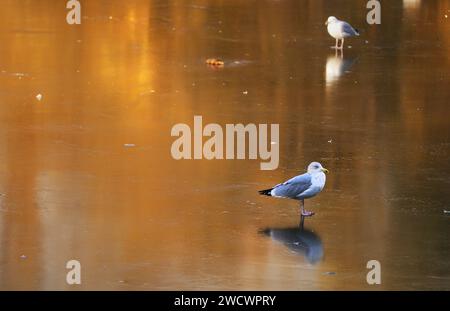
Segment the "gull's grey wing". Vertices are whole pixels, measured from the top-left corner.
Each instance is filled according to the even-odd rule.
[[[290,198],[295,198],[302,193],[308,189],[312,185],[311,180],[311,175],[308,173],[306,173],[295,177],[285,182],[274,187],[272,191],[272,195],[281,197]]]
[[[345,35],[350,36],[354,36],[359,35],[358,31],[354,29],[351,25],[346,22],[342,22],[342,31],[344,34]]]

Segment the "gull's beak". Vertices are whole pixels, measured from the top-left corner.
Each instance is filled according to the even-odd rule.
[[[329,170],[325,168],[321,168],[321,171],[325,173],[329,173]]]
[[[325,25],[328,25],[328,21],[327,22],[326,20]]]

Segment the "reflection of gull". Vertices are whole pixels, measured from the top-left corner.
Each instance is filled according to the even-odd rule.
[[[309,230],[305,229],[301,226],[302,227],[284,228],[268,228],[260,231],[270,237],[274,240],[283,243],[287,248],[296,253],[304,256],[307,261],[312,264],[318,263],[323,257],[323,246],[320,237],[315,233]]]
[[[260,194],[274,197],[295,199],[301,201],[301,216],[311,216],[315,213],[304,210],[304,200],[313,197],[322,191],[325,185],[326,177],[324,173],[328,173],[328,170],[322,167],[321,163],[313,162],[308,165],[307,173],[294,177],[283,183],[277,185],[272,188],[259,191]]]
[[[325,25],[327,25],[327,30],[330,35],[331,36],[336,39],[336,43],[335,48],[338,49],[343,49],[344,45],[344,39],[348,37],[357,36],[359,36],[359,32],[355,29],[349,24],[347,22],[338,20],[335,16],[330,16],[326,22]],[[339,47],[339,40],[341,40],[341,44]]]
[[[327,60],[326,67],[326,83],[331,84],[336,81],[345,73],[349,71],[355,61],[355,59],[344,58],[341,52],[339,56],[337,50],[334,56],[329,56]]]

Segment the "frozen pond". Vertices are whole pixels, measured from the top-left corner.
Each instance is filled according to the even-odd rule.
[[[142,290],[217,289],[285,290],[384,289],[450,289],[450,203],[450,3],[446,1],[383,1],[381,25],[368,26],[364,1],[285,0],[281,1],[143,1],[83,1],[81,26],[67,25],[65,1],[37,1],[3,1],[0,25],[0,289],[39,290],[62,289]],[[260,171],[260,160],[174,160],[171,156],[171,127],[179,122],[192,124],[194,115],[202,115],[205,123],[280,124],[279,169]],[[257,192],[300,173],[315,159],[330,170],[324,191],[305,205],[317,214],[306,222],[300,231],[297,202],[260,196]],[[335,42],[327,33],[324,23],[330,14],[348,21],[362,33],[360,37],[346,40],[343,56],[330,48]],[[82,285],[74,288],[66,284],[66,261],[78,259],[82,266]],[[367,261],[374,259],[382,264],[382,285],[370,286],[366,283]],[[209,58],[224,59],[224,66],[207,66],[204,61]]]

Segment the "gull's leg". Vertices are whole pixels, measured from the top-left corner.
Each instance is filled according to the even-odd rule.
[[[336,39],[335,48],[337,51],[338,47],[338,40],[336,37],[335,41]]]
[[[305,210],[304,205],[304,200],[301,200],[301,216],[304,217],[309,217],[314,215],[314,212]]]
[[[344,46],[344,38],[341,39],[341,44],[340,49],[342,50]]]

